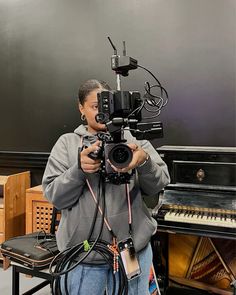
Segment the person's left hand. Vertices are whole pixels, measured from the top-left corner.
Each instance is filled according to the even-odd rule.
[[[134,143],[131,143],[127,144],[133,153],[133,157],[131,161],[127,167],[123,168],[118,168],[113,165],[109,162],[114,171],[124,173],[137,167],[146,161],[148,155],[147,154],[143,149]]]

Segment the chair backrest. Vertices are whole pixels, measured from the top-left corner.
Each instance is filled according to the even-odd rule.
[[[53,208],[53,209],[51,217],[50,232],[51,234],[55,234],[56,231],[60,221],[60,211],[54,207]]]

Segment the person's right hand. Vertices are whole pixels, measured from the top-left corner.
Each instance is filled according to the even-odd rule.
[[[89,173],[94,173],[98,171],[100,167],[101,163],[101,159],[97,159],[95,160],[91,159],[88,155],[92,152],[94,152],[100,148],[100,141],[96,141],[96,142],[87,148],[83,149],[81,153],[80,154],[80,162],[81,168],[84,172]]]

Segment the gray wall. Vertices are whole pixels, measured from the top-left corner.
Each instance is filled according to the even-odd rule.
[[[71,131],[81,122],[76,105],[77,89],[81,82],[89,78],[97,78],[106,80],[115,88],[115,76],[110,68],[110,57],[113,51],[106,38],[110,36],[120,51],[123,39],[127,41],[127,54],[137,58],[140,64],[152,70],[168,90],[170,98],[169,103],[158,118],[163,122],[165,137],[154,141],[156,147],[164,144],[179,145],[235,146],[235,117],[236,107],[235,103],[236,75],[236,0],[230,0],[69,0],[0,0],[0,93],[1,108],[0,117],[0,150],[19,151],[49,151],[60,134]],[[122,83],[124,89],[143,91],[144,81],[155,82],[143,70],[134,70]]]

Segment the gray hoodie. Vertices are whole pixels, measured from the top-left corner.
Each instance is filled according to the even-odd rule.
[[[82,171],[78,166],[78,149],[81,145],[82,141],[87,141],[92,138],[90,133],[88,133],[86,126],[81,125],[72,133],[68,133],[61,136],[56,143],[51,152],[44,174],[42,184],[45,196],[57,209],[61,210],[61,218],[57,234],[57,241],[59,250],[61,251],[82,242],[87,239],[96,207],[95,202],[87,186],[86,179],[89,181],[96,196],[98,196],[99,173],[89,174]],[[151,217],[149,212],[143,201],[142,195],[156,196],[170,181],[167,167],[151,144],[147,140],[138,141],[131,135],[129,131],[125,131],[125,137],[128,143],[135,143],[143,148],[150,156],[147,162],[143,166],[136,168],[136,172],[132,178],[129,185],[132,208],[132,222],[134,246],[137,252],[144,248],[148,243],[151,236],[155,233],[157,225],[155,220]],[[117,237],[118,241],[129,237],[128,213],[127,199],[125,189],[125,184],[117,185],[110,183],[105,183],[106,217],[114,233]],[[96,238],[99,231],[102,216],[98,213],[94,231],[92,238]],[[101,239],[111,242],[112,238],[110,233],[104,224]]]

